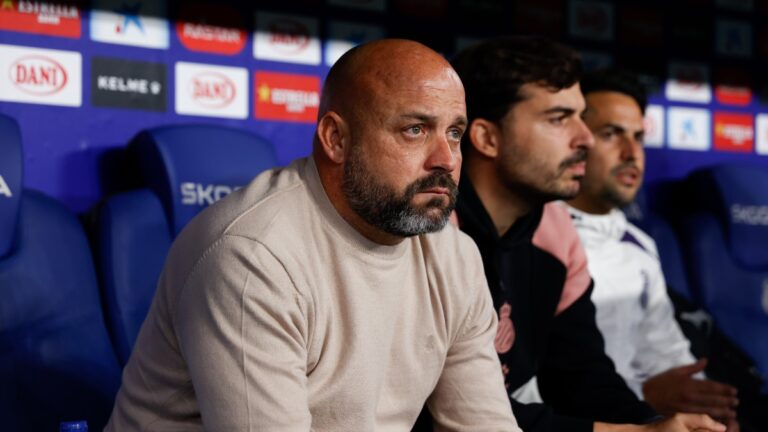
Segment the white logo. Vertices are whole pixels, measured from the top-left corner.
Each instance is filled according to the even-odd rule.
[[[182,197],[182,205],[198,205],[196,206],[210,205],[236,190],[240,188],[224,185],[205,184],[189,182],[183,182],[180,186]]]
[[[704,64],[692,63],[672,62],[669,66],[669,79],[666,84],[665,89],[665,95],[668,100],[701,103],[710,103],[712,96],[711,86],[709,82],[709,68]]]
[[[759,154],[764,155],[768,155],[768,114],[761,113],[757,115],[755,120],[756,128],[755,150]]]
[[[256,14],[256,31],[254,35],[253,54],[255,58],[261,59],[315,65],[321,64],[321,46],[318,34],[318,20],[313,18],[260,12]]]
[[[309,92],[300,90],[277,88],[272,88],[270,94],[272,103],[276,105],[285,105],[286,111],[292,113],[303,113],[307,107],[319,107],[319,94],[316,92]]]
[[[749,58],[752,54],[752,29],[751,24],[745,21],[723,20],[716,20],[716,52],[720,54],[744,58]]]
[[[768,226],[768,206],[764,205],[747,205],[733,204],[731,207],[731,216],[733,223],[738,224],[757,226]]]
[[[6,101],[69,106],[81,106],[81,53],[74,52],[22,47],[6,45],[0,45],[0,100]]]
[[[114,76],[100,75],[97,79],[97,89],[125,93],[151,94],[156,95],[162,91],[162,84],[158,81],[136,78],[129,78]]]
[[[668,139],[669,147],[675,149],[704,151],[709,150],[711,144],[710,123],[710,112],[704,109],[698,109],[678,107],[670,107],[668,110]]]
[[[95,0],[91,8],[90,27],[91,39],[100,42],[138,46],[150,48],[165,49],[169,47],[169,25],[167,20],[166,5],[164,0],[137,2],[126,2],[119,0]]]
[[[231,28],[227,28],[215,26],[185,22],[183,25],[183,35],[192,39],[225,43],[241,42],[241,33],[239,29]]]
[[[330,67],[348,50],[362,43],[382,38],[384,37],[384,31],[381,27],[365,25],[347,22],[333,21],[329,23],[329,39],[326,43],[325,52],[325,64]]]
[[[721,124],[715,127],[718,133],[729,140],[736,146],[743,145],[744,143],[753,139],[753,131],[750,126],[728,123],[730,124]]]
[[[664,140],[664,131],[665,127],[664,120],[664,108],[659,105],[648,105],[646,109],[644,121],[645,129],[644,146],[651,148],[659,148],[663,146]]]
[[[13,195],[10,189],[5,181],[2,176],[1,174],[0,176],[0,195],[7,196],[5,197],[11,198]]]
[[[176,86],[175,100],[177,113],[183,114],[244,119],[248,117],[248,74],[246,69],[232,67],[180,62],[175,64]]]
[[[66,5],[52,4],[40,2],[23,1],[19,1],[17,10],[19,13],[36,14],[38,23],[55,25],[59,24],[61,18],[74,19],[79,17],[78,7],[71,5]]]

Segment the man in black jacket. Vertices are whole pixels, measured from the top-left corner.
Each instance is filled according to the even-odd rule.
[[[460,228],[472,237],[479,246],[499,320],[496,344],[515,414],[524,431],[661,431],[726,430],[705,415],[678,415],[663,420],[629,390],[605,352],[603,340],[595,323],[595,309],[590,299],[592,282],[586,268],[586,258],[566,209],[547,202],[575,197],[584,174],[586,154],[593,144],[592,134],[580,118],[586,106],[578,84],[582,66],[577,54],[566,47],[540,38],[508,38],[486,42],[460,53],[452,62],[465,86],[470,127],[462,143],[464,164],[457,210]]]

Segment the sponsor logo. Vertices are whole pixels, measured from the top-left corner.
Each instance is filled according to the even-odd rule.
[[[216,109],[224,107],[230,104],[234,99],[237,93],[234,82],[225,75],[215,71],[204,71],[192,77],[190,90],[194,101],[202,106]]]
[[[166,65],[158,63],[139,62],[100,57],[93,57],[91,65],[91,101],[94,106],[139,109],[155,111],[166,111]]]
[[[248,115],[248,77],[246,69],[240,68],[181,62],[177,62],[176,67],[176,113],[183,114],[245,119]]]
[[[190,182],[183,182],[180,186],[183,205],[202,206],[210,205],[236,190],[240,188],[239,186],[217,185],[211,184],[205,184]]]
[[[752,92],[749,87],[722,85],[715,85],[715,97],[717,101],[723,104],[743,106],[747,105],[751,102],[752,96]]]
[[[325,64],[331,66],[347,51],[355,46],[371,40],[379,39],[384,37],[384,30],[380,27],[363,25],[352,23],[335,21],[329,24],[329,39],[326,43],[325,56]]]
[[[376,11],[385,11],[385,0],[328,0],[328,5],[340,6],[357,9]]]
[[[320,64],[321,56],[321,46],[318,34],[318,20],[313,18],[259,12],[256,16],[256,31],[254,37],[254,57],[258,59],[270,60],[315,65]]]
[[[268,72],[255,72],[254,77],[256,93],[256,99],[254,112],[255,118],[262,119],[291,121],[312,123],[316,121],[317,117],[320,98],[320,77],[303,75]]]
[[[710,139],[710,112],[704,109],[700,109],[677,107],[671,107],[667,109],[668,140],[669,148],[674,149],[704,151],[709,150],[711,144]]]
[[[733,204],[730,209],[732,223],[755,226],[768,226],[768,206],[764,205],[747,205]]]
[[[222,5],[213,6],[200,4],[194,5],[183,5],[180,14],[180,18],[177,23],[176,30],[180,42],[190,51],[205,52],[226,55],[234,55],[240,53],[246,44],[247,37],[242,20],[236,10]]]
[[[758,154],[764,155],[768,155],[768,114],[757,114],[755,121],[756,125],[755,129],[756,129],[755,149]]]
[[[715,49],[718,54],[735,57],[746,58],[752,56],[752,28],[750,23],[746,22],[730,20],[716,20],[716,36]]]
[[[169,45],[169,32],[168,23],[166,19],[166,4],[164,0],[128,3],[121,0],[94,0],[90,19],[91,39],[100,42],[137,46],[149,48],[166,49]]]
[[[81,106],[81,57],[79,53],[75,52],[53,50],[4,45],[0,45],[0,100],[6,101],[71,106]]]
[[[701,103],[709,103],[711,100],[711,87],[709,83],[709,70],[707,66],[702,64],[672,62],[669,66],[669,74],[670,78],[667,82],[665,88],[665,95],[668,100]]]
[[[726,151],[747,152],[752,152],[754,132],[753,131],[752,116],[747,114],[740,114],[716,112],[714,115],[714,148],[720,150]]]
[[[573,0],[570,4],[569,27],[571,36],[594,40],[605,41],[609,41],[613,39],[613,26],[614,12],[612,4],[594,1],[584,0]]]
[[[664,140],[664,108],[659,105],[655,105],[651,104],[646,107],[644,122],[645,135],[644,142],[644,146],[650,148],[659,148],[663,146]]]
[[[54,3],[35,1],[19,1],[3,0],[0,4],[0,29],[14,31],[72,38],[81,38],[81,16],[78,1],[66,1]]]
[[[4,196],[10,199],[13,195],[10,189],[1,174],[0,177],[0,195]]]
[[[10,80],[17,88],[26,93],[36,95],[48,95],[58,93],[66,86],[68,79],[67,73],[63,66],[54,59],[41,55],[29,55],[18,59],[11,64],[10,73]]]

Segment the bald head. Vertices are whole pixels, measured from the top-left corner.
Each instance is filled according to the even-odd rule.
[[[330,110],[337,112],[342,115],[352,115],[362,107],[375,101],[370,98],[385,96],[409,83],[418,82],[425,78],[447,78],[459,84],[459,78],[445,59],[433,50],[418,42],[400,39],[383,39],[360,45],[348,51],[336,62],[329,72],[324,85],[319,110],[319,119]]]
[[[323,91],[313,153],[319,175],[328,196],[342,217],[369,239],[384,244],[394,244],[406,237],[442,229],[455,204],[456,188],[461,160],[460,141],[466,127],[466,110],[464,92],[460,79],[447,61],[426,46],[408,40],[381,40],[362,45],[346,53],[329,72]]]

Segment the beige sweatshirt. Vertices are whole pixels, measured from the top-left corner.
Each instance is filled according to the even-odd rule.
[[[327,198],[312,159],[302,159],[288,167],[263,173],[247,186],[203,212],[186,227],[172,247],[149,313],[123,375],[123,380],[107,431],[310,431],[409,431],[426,400],[440,426],[455,431],[518,431],[503,384],[500,365],[492,344],[497,324],[479,255],[473,241],[451,226],[438,233],[409,238],[395,246],[383,246],[367,240],[343,220]]]

